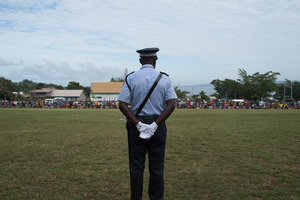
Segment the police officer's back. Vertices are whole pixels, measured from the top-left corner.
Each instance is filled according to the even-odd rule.
[[[170,79],[167,74],[163,74],[159,80],[158,79],[160,73],[159,71],[155,70],[156,65],[158,48],[147,48],[136,51],[140,54],[140,62],[143,66],[139,70],[127,76],[118,99],[121,112],[125,115],[128,120],[126,126],[128,133],[129,155],[131,186],[131,199],[142,199],[143,181],[143,177],[146,153],[148,153],[149,161],[149,171],[150,175],[149,186],[149,195],[150,199],[163,199],[164,183],[163,177],[164,163],[164,156],[166,140],[166,133],[167,131],[165,121],[168,118],[175,108],[175,100],[177,97]],[[158,82],[155,88],[140,111],[140,113],[137,113],[141,105],[151,88],[157,80]]]

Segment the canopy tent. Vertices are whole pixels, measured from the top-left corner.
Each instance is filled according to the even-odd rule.
[[[229,100],[225,98],[221,98],[220,101],[227,101]]]
[[[233,99],[230,101],[237,102],[244,102],[244,100],[242,99]]]

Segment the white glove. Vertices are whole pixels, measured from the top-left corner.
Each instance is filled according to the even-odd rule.
[[[150,139],[151,135],[150,137],[150,132],[144,132],[140,133],[139,137],[142,139]]]
[[[140,121],[139,122],[136,126],[137,130],[141,133],[146,131],[147,130],[149,125],[147,124],[145,124]]]
[[[126,117],[127,116],[123,116],[120,120],[126,122],[128,121]]]
[[[150,139],[154,134],[157,129],[158,125],[154,122],[152,124],[148,125],[146,123],[147,129],[145,131],[141,132],[140,136],[139,137],[143,139]]]
[[[153,123],[149,125],[150,132],[151,136],[149,137],[152,137],[157,129],[158,127],[158,126],[154,121]]]
[[[140,133],[139,137],[143,139],[148,139],[152,136],[150,136],[150,131],[149,126],[151,125],[145,124],[143,123],[139,121],[139,122],[136,126],[137,129]]]

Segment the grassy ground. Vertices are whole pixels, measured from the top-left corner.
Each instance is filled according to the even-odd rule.
[[[175,110],[173,114],[167,121],[168,133],[165,166],[165,199],[195,200],[202,199],[300,199],[300,110]],[[127,142],[125,123],[119,120],[122,116],[119,110],[83,109],[0,109],[0,199],[129,199],[129,180]],[[148,175],[145,171],[144,196],[147,200],[147,181]]]

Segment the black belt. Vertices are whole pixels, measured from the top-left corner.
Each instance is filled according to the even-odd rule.
[[[138,116],[138,118],[137,116],[138,120],[143,122],[144,121],[154,121],[160,116]]]

